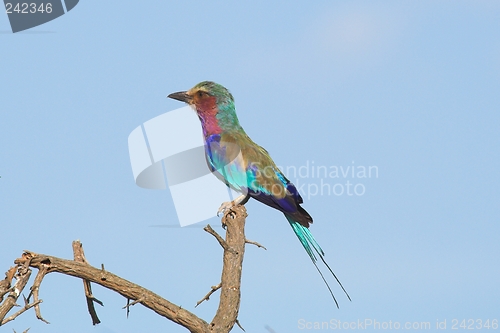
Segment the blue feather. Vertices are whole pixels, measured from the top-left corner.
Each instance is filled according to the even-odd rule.
[[[339,307],[338,303],[330,287],[316,263],[317,262],[317,258],[312,249],[312,247],[323,262],[334,277],[350,301],[351,299],[349,295],[335,274],[326,262],[324,258],[324,252],[311,233],[309,229],[299,223],[295,221],[290,217],[285,214],[285,215],[291,226],[296,235],[311,259],[330,292],[330,293],[334,300],[337,307]]]

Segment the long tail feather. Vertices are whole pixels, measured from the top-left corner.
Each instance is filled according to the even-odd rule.
[[[313,263],[320,274],[322,278],[330,292],[338,309],[339,306],[338,303],[329,285],[325,279],[323,275],[316,264],[317,258],[314,252],[315,251],[322,261],[324,263],[344,292],[349,300],[352,301],[349,295],[336,275],[330,267],[326,262],[324,258],[324,252],[311,233],[308,228],[295,221],[290,217],[285,214],[286,217],[299,240],[310,257]],[[314,251],[311,249],[314,248]]]

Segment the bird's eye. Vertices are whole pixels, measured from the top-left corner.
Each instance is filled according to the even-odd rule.
[[[198,95],[199,97],[203,97],[204,93],[205,92],[199,91],[198,90]]]

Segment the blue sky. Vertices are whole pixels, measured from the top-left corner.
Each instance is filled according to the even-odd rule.
[[[296,3],[255,1],[250,4],[193,2],[174,5],[164,1],[130,2],[82,0],[71,12],[51,22],[13,35],[6,15],[0,15],[1,116],[0,127],[0,218],[3,234],[0,244],[0,268],[6,271],[24,249],[71,259],[71,241],[81,239],[88,261],[141,285],[210,321],[215,312],[218,296],[194,310],[194,305],[220,278],[222,252],[217,242],[200,228],[166,228],[179,222],[168,190],[144,190],[134,184],[126,140],[132,130],[149,119],[183,105],[165,96],[208,79],[227,86],[235,97],[240,122],[253,140],[266,148],[279,166],[300,168],[309,165],[343,168],[376,166],[377,177],[292,177],[293,182],[304,184],[305,207],[315,220],[311,230],[326,252],[326,258],[354,300],[349,302],[332,279],[328,279],[341,305],[339,310],[282,214],[256,202],[248,202],[247,237],[266,246],[268,251],[248,246],[243,267],[242,298],[239,320],[247,332],[269,332],[266,325],[278,333],[307,331],[301,323],[340,321],[429,322],[434,332],[437,321],[446,321],[450,331],[454,320],[500,320],[499,213],[500,2],[496,1],[368,1]],[[5,326],[20,332],[29,327],[35,332],[120,332],[156,331],[185,332],[182,328],[137,305],[128,319],[122,309],[127,300],[96,285],[93,292],[106,306],[97,310],[103,324],[93,328],[87,312],[81,280],[50,274],[41,287],[42,314],[51,324],[43,324],[30,312]],[[363,195],[312,193],[315,186],[345,187],[347,181],[364,189]],[[207,222],[219,226],[218,218]]]

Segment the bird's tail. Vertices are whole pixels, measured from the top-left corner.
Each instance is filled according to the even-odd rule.
[[[322,261],[326,266],[340,286],[346,295],[349,300],[351,300],[350,296],[344,288],[340,281],[332,270],[326,262],[324,258],[324,252],[311,233],[308,228],[299,223],[295,221],[290,217],[285,214],[285,215],[291,226],[296,235],[311,259],[316,268],[321,276],[332,296],[338,309],[339,306],[338,303],[331,289],[323,275],[316,264],[317,260],[316,253]]]

